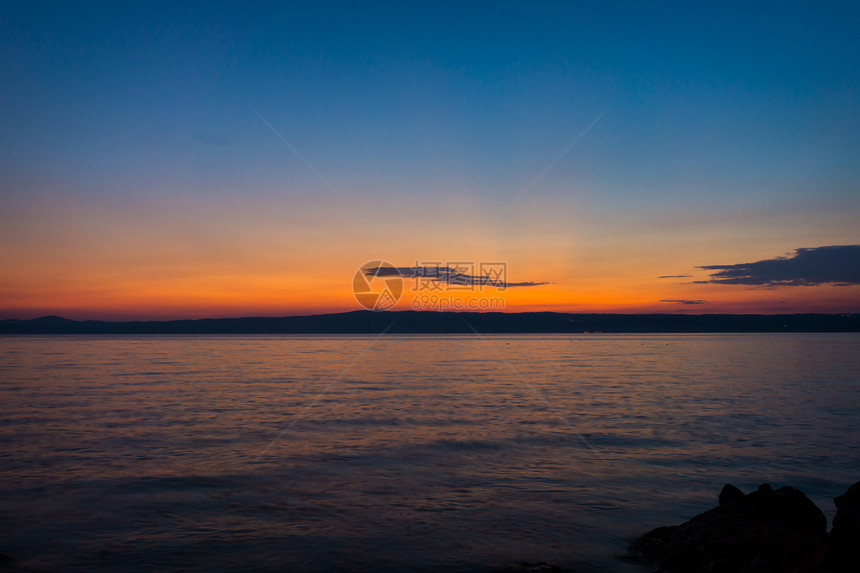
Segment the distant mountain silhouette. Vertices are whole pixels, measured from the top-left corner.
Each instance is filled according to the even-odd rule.
[[[0,320],[0,334],[377,334],[389,327],[388,333],[472,333],[472,328],[481,333],[581,333],[590,332],[625,333],[787,332],[860,332],[860,315],[841,314],[743,315],[715,314],[690,315],[650,314],[577,314],[546,312],[506,313],[438,312],[403,311],[389,312],[362,311],[306,316],[229,318],[186,320],[113,322],[101,321],[77,321],[55,316],[47,316],[29,320]]]

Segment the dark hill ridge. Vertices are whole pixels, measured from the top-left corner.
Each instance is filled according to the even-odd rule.
[[[507,313],[440,312],[401,311],[389,312],[353,311],[344,313],[304,316],[227,318],[190,320],[113,322],[101,321],[78,321],[51,316],[28,320],[9,319],[0,321],[0,334],[378,334],[388,327],[390,333],[472,333],[470,326],[482,333],[575,333],[594,332],[619,333],[798,332],[860,332],[860,315],[844,314],[742,315],[714,314],[692,315],[652,314],[576,314],[545,312]]]

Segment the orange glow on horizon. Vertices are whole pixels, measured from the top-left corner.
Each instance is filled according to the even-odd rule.
[[[202,279],[165,282],[157,285],[126,283],[97,291],[78,290],[49,296],[40,291],[16,298],[5,296],[1,318],[32,318],[52,314],[80,320],[160,320],[254,316],[284,316],[346,312],[363,309],[354,298],[347,282],[333,277],[324,283],[316,277],[261,277],[257,281],[243,275],[213,284]],[[687,313],[696,314],[729,313],[769,314],[819,312],[829,313],[854,312],[858,309],[845,309],[843,299],[833,299],[832,294],[844,295],[847,289],[853,289],[856,294],[860,287],[784,287],[775,290],[707,285],[697,291],[697,298],[684,297],[684,285],[668,288],[660,285],[643,283],[634,288],[601,288],[595,284],[576,290],[557,284],[528,287],[512,287],[502,290],[491,288],[478,292],[456,290],[414,291],[407,285],[401,298],[392,310],[426,310],[496,312],[647,313]],[[436,300],[461,301],[461,306],[419,304],[431,296]],[[501,306],[489,302],[502,300]],[[818,296],[810,297],[813,290]]]
[[[51,314],[77,319],[170,319],[242,316],[280,316],[361,310],[351,291],[352,275],[363,262],[380,259],[402,267],[425,261],[505,261],[509,282],[546,282],[551,284],[477,293],[477,298],[502,297],[505,306],[470,309],[509,312],[551,311],[585,313],[733,313],[860,312],[860,286],[799,286],[770,288],[696,283],[709,277],[697,265],[760,260],[779,255],[788,238],[758,240],[761,229],[741,220],[743,232],[734,227],[681,230],[654,224],[646,234],[636,235],[638,221],[631,217],[613,221],[589,220],[579,213],[573,225],[568,211],[535,201],[522,207],[519,219],[496,224],[472,246],[480,226],[490,221],[498,206],[483,205],[489,216],[451,226],[448,232],[439,232],[439,221],[447,221],[448,206],[427,199],[413,206],[423,217],[402,217],[397,210],[406,208],[391,194],[391,207],[373,213],[385,243],[347,209],[314,191],[285,207],[275,192],[251,206],[234,199],[211,199],[194,195],[172,195],[129,204],[92,197],[89,201],[56,200],[48,191],[26,204],[9,198],[5,204],[10,225],[0,228],[0,257],[5,267],[0,289],[0,318],[31,318]],[[408,286],[395,310],[409,310],[415,294]],[[817,244],[799,231],[791,245]],[[833,235],[829,243],[849,242],[849,238]],[[504,225],[518,227],[515,241]],[[682,278],[658,279],[678,273]]]

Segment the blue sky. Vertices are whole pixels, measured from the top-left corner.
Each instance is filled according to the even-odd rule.
[[[463,227],[485,225],[597,117],[601,120],[531,189],[526,205],[502,220],[493,255],[519,257],[512,243],[537,244],[541,228],[564,229],[558,213],[569,212],[572,225],[586,225],[597,245],[638,241],[673,225],[705,228],[735,218],[720,232],[737,235],[738,246],[726,240],[702,251],[700,264],[736,264],[777,256],[798,248],[859,242],[847,215],[858,213],[860,172],[860,44],[856,39],[860,8],[856,3],[741,3],[706,6],[681,3],[483,3],[369,4],[308,2],[275,6],[207,3],[10,4],[4,10],[0,67],[6,79],[0,124],[3,199],[10,225],[52,225],[40,204],[101,205],[91,224],[130,217],[145,207],[152,226],[170,229],[169,214],[179,201],[191,219],[210,217],[209,207],[220,204],[223,218],[236,203],[262,215],[279,208],[292,213],[316,202],[336,213],[331,241],[343,225],[342,206],[253,113],[255,108],[365,214],[378,213],[377,225],[393,235],[405,233],[393,220],[421,218],[430,209],[434,221],[409,248],[426,253],[441,233],[468,236]],[[6,234],[6,252],[23,261],[43,252],[20,230]],[[394,258],[408,254],[387,252],[366,232],[356,249]],[[463,256],[456,247],[445,244],[438,257]],[[770,232],[757,251],[757,228]],[[80,230],[69,229],[64,237],[86,240]],[[74,213],[82,228],[88,224],[86,213]],[[780,216],[791,228],[781,237]],[[574,237],[557,242],[565,250]],[[654,269],[654,276],[677,269]]]

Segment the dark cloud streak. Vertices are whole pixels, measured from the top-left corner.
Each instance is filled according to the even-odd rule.
[[[810,286],[830,283],[842,286],[860,284],[860,245],[845,245],[841,246],[826,246],[811,248],[798,248],[791,257],[780,257],[755,262],[726,265],[709,265],[696,267],[705,270],[712,271],[710,280],[701,282],[720,284],[732,284],[770,286]]]
[[[463,273],[451,267],[445,266],[420,267],[378,267],[366,269],[365,274],[370,277],[375,276],[380,277],[400,275],[405,278],[420,278],[450,285],[473,286],[491,286],[499,288],[526,287],[540,286],[550,284],[549,282],[526,281],[522,282],[508,282],[500,278],[488,275],[472,275]]]

